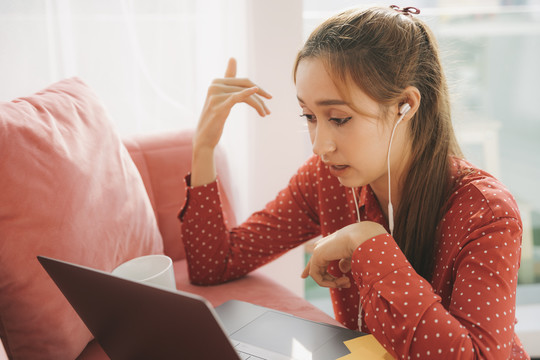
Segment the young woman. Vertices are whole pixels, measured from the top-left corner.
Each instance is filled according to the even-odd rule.
[[[516,202],[504,186],[490,175],[463,160],[452,129],[447,89],[434,37],[426,25],[414,16],[416,9],[391,7],[347,11],[330,18],[315,30],[298,55],[294,70],[298,100],[309,129],[314,155],[302,166],[276,198],[238,227],[229,229],[223,220],[212,155],[232,106],[243,101],[263,115],[270,113],[263,100],[271,96],[249,80],[235,78],[236,64],[231,59],[225,77],[212,83],[193,141],[194,146],[192,172],[186,177],[187,200],[180,215],[191,280],[199,284],[215,284],[240,277],[291,249],[319,235],[312,257],[302,276],[311,276],[319,284],[330,288],[336,318],[347,327],[371,333],[397,358],[468,358],[517,359],[528,358],[514,332],[515,316],[515,299],[520,253],[522,226]]]

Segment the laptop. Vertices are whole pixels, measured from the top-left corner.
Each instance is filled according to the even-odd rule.
[[[98,270],[43,256],[38,256],[39,261],[70,303],[111,360],[122,359],[213,359],[232,360],[247,359],[252,360],[269,359],[274,360],[297,359],[323,360],[341,357],[350,353],[343,342],[364,335],[360,332],[304,319],[271,309],[236,300],[229,301],[214,309],[206,299],[195,294],[132,281]]]

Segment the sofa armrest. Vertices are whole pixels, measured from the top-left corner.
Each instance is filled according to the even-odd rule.
[[[181,237],[181,224],[177,216],[185,200],[184,177],[191,170],[192,147],[192,140],[193,130],[138,136],[124,139],[124,143],[139,171],[143,180],[154,211],[164,244],[164,252],[174,260],[185,259],[185,254]],[[219,185],[223,204],[224,216],[230,224],[234,226],[236,222],[228,163],[223,148],[217,147],[215,157],[217,172],[220,180]]]

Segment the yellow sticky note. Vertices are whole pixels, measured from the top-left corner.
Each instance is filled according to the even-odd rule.
[[[351,354],[342,357],[336,360],[346,360],[369,359],[373,359],[390,360],[394,359],[392,355],[386,351],[382,345],[377,341],[373,335],[367,335],[343,342],[347,347],[350,350]]]

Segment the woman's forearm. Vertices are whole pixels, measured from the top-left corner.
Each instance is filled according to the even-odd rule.
[[[192,156],[191,177],[191,186],[194,187],[204,185],[213,182],[216,178],[216,171],[214,157],[214,148],[204,148],[200,149],[194,144],[193,152]]]

